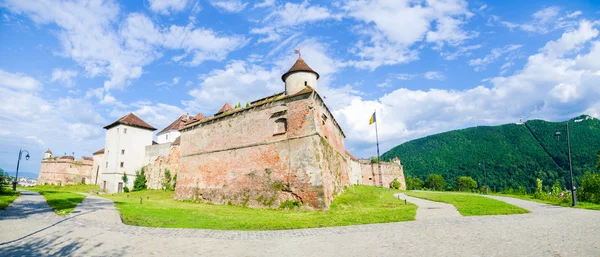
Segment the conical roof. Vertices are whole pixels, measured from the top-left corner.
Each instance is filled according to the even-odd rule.
[[[317,77],[318,80],[320,76],[320,75],[307,65],[305,61],[300,57],[299,57],[297,61],[295,63],[287,72],[282,75],[282,80],[285,82],[286,77],[293,73],[302,71],[315,73]]]
[[[227,103],[216,113],[218,114],[228,111],[232,110],[233,109],[229,103]]]
[[[179,130],[183,128],[184,124],[188,119],[188,115],[186,114],[184,114],[178,118],[162,130],[157,134],[173,130]]]
[[[52,154],[52,153],[49,148],[48,149],[45,153],[47,153]]]
[[[153,131],[157,129],[153,127],[132,113],[129,113],[116,121],[104,127],[105,129],[109,129],[118,125],[121,124],[147,129],[148,129]]]

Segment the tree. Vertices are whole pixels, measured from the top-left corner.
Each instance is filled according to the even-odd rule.
[[[599,148],[597,155],[597,165],[596,170],[599,174],[600,172],[600,150]]]
[[[406,184],[407,190],[417,190],[422,189],[423,183],[418,177],[412,177],[408,176],[410,177],[406,177]]]
[[[456,179],[456,185],[459,191],[469,191],[477,188],[477,182],[472,178],[468,176],[461,176]]]
[[[0,168],[0,192],[2,192],[8,187],[6,186],[10,184],[10,176],[8,176],[8,174],[4,172],[4,170]]]
[[[375,156],[371,157],[371,163],[379,163],[379,158]]]
[[[133,191],[138,191],[145,190],[147,187],[146,183],[147,183],[146,177],[145,174],[145,167],[142,167],[140,171],[136,171],[136,176],[135,178]]]
[[[436,174],[430,174],[427,178],[425,182],[425,187],[430,189],[437,190],[441,190],[446,186],[446,182],[444,178],[440,175]]]
[[[582,177],[581,181],[579,197],[581,201],[591,202],[600,204],[600,174],[593,174],[590,172],[586,172]]]
[[[171,173],[169,169],[165,169],[164,176],[163,180],[162,185],[165,190],[171,190],[173,189],[172,184],[172,180]]]
[[[129,191],[129,189],[127,185],[128,181],[128,177],[124,171],[123,177],[122,175],[122,180],[124,184],[123,191],[126,193],[130,192]]]
[[[250,107],[250,104],[248,103],[247,102],[245,107],[248,108]]]
[[[394,179],[391,184],[392,186],[392,188],[396,189],[400,189],[401,185],[401,184],[396,177],[395,179],[394,177]]]

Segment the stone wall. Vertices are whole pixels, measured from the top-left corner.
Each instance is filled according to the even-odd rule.
[[[164,144],[159,144],[146,147],[146,153],[144,165],[148,188],[153,189],[163,189],[163,184],[165,180],[165,170],[168,169],[171,174],[171,180],[179,172],[179,164],[180,152],[179,145],[173,145],[169,142]]]
[[[214,117],[199,123],[186,126],[181,133],[181,169],[177,178],[176,198],[209,201],[214,203],[242,205],[252,207],[270,207],[275,208],[285,201],[297,201],[309,208],[327,209],[335,196],[343,191],[344,186],[349,185],[349,169],[347,159],[339,153],[338,148],[343,147],[343,142],[335,141],[344,135],[330,131],[327,139],[323,134],[328,128],[327,122],[332,122],[331,117],[323,123],[321,118],[323,110],[316,94],[310,92],[259,104],[246,109],[236,109],[220,116]],[[321,130],[316,127],[325,126]]]
[[[359,160],[361,167],[363,180],[362,183],[364,185],[379,186],[386,187],[390,187],[393,180],[397,178],[401,185],[400,189],[406,190],[406,185],[403,170],[403,166],[397,163],[381,162],[381,173],[379,172],[378,163],[370,163],[370,160]]]
[[[38,179],[38,184],[46,184],[44,183],[59,185],[77,184],[80,183],[93,184],[92,177],[93,165],[93,161],[83,159],[79,160],[75,160],[63,158],[50,158],[48,159],[43,159],[41,163],[40,173]]]

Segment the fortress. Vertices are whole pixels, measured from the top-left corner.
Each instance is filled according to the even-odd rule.
[[[150,189],[163,188],[165,173],[176,175],[175,199],[206,201],[221,204],[230,204],[254,207],[275,208],[287,201],[297,202],[308,208],[317,209],[328,209],[336,196],[343,192],[346,186],[361,184],[388,187],[395,178],[405,187],[402,165],[396,157],[391,163],[380,163],[381,168],[367,160],[358,160],[346,151],[344,143],[345,135],[341,128],[319,94],[317,84],[320,75],[310,68],[300,57],[296,62],[282,77],[285,87],[284,91],[252,102],[244,108],[240,106],[233,108],[227,103],[214,115],[206,117],[201,113],[195,116],[183,115],[157,134],[157,142],[153,141],[155,128],[131,113],[106,126],[105,148],[94,153],[93,160],[88,160],[94,167],[81,169],[82,182],[100,185],[102,190],[109,193],[121,192],[124,186],[132,188],[136,170],[144,168]],[[57,172],[43,165],[40,174],[40,182],[68,184],[80,181],[72,179],[74,171],[66,171],[64,176],[53,175],[52,180],[41,180]],[[122,179],[124,174],[130,178],[125,186]],[[45,158],[42,163],[52,161]]]

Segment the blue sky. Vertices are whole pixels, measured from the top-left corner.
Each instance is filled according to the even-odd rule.
[[[480,125],[494,125],[516,122],[521,116],[525,119],[563,120],[584,113],[600,117],[600,86],[594,83],[600,78],[600,5],[595,1],[480,1],[446,0],[248,1],[244,0],[84,1],[41,0],[37,1],[0,0],[0,168],[14,171],[18,148],[30,150],[32,158],[23,164],[23,171],[38,172],[43,153],[48,147],[57,155],[70,154],[89,156],[104,145],[104,126],[131,111],[158,128],[162,128],[184,113],[212,115],[225,103],[245,103],[284,90],[280,77],[296,60],[293,49],[300,49],[306,62],[321,75],[318,89],[347,135],[346,147],[359,158],[375,155],[375,130],[367,122],[373,110],[377,109],[382,152],[405,141],[449,130]]]

